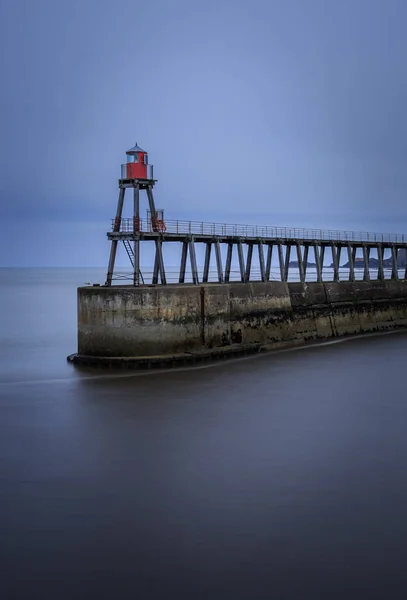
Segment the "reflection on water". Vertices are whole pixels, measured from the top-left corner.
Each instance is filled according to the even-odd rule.
[[[3,297],[1,303],[8,303],[10,315],[2,333],[6,342],[15,339],[9,355],[3,348],[0,393],[0,437],[2,597],[7,598],[260,598],[404,598],[407,594],[406,556],[407,454],[407,411],[404,377],[407,333],[365,338],[307,349],[252,357],[208,367],[149,374],[75,370],[64,361],[72,346],[72,333],[65,323],[75,321],[75,279],[70,280],[36,286],[32,303],[44,309],[39,318],[29,311],[18,316],[19,300]],[[39,342],[41,319],[48,324]]]

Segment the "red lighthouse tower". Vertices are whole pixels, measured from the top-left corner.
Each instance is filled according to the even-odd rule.
[[[163,264],[160,235],[165,231],[162,210],[156,211],[153,194],[153,188],[156,181],[153,176],[153,166],[148,163],[148,153],[136,144],[126,152],[127,163],[121,165],[121,177],[119,181],[119,195],[116,214],[113,224],[112,232],[107,235],[111,241],[111,248],[106,283],[107,287],[111,285],[113,277],[118,241],[122,241],[133,267],[133,285],[139,285],[141,277],[140,266],[140,241],[142,234],[147,231],[141,227],[140,210],[140,190],[145,190],[148,198],[148,217],[146,226],[150,233],[157,233],[156,243],[156,269],[160,274],[162,283],[165,283],[165,276]],[[123,221],[122,217],[125,193],[128,188],[133,188],[133,218]]]

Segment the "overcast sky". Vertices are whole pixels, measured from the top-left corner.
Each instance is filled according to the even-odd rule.
[[[266,224],[407,232],[407,34],[407,4],[406,0],[148,0],[1,0],[0,5],[0,127],[1,265],[106,265],[108,253],[107,231],[117,203],[117,181],[126,150],[136,142],[148,151],[159,181],[156,187],[156,205],[165,208],[167,218]],[[131,200],[125,213],[131,215]]]

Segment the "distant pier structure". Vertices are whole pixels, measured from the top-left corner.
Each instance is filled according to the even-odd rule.
[[[176,275],[175,282],[183,284],[188,281],[196,285],[209,282],[226,283],[237,281],[245,283],[253,281],[277,281],[286,282],[294,278],[303,283],[310,281],[340,281],[400,279],[407,279],[407,235],[265,226],[238,225],[180,220],[164,220],[164,211],[155,207],[153,191],[155,183],[153,168],[148,161],[148,153],[136,144],[126,152],[126,163],[122,164],[116,213],[107,236],[111,244],[110,255],[105,286],[111,286],[115,280],[135,286],[174,283],[174,274],[169,279],[165,264],[165,249],[169,243],[181,245],[180,260]],[[154,264],[151,274],[143,273],[140,267],[141,248],[147,241],[154,244]],[[131,266],[130,272],[123,273],[115,270],[118,243],[123,244]],[[128,189],[133,190],[131,216],[123,217],[125,194]],[[147,199],[147,218],[141,218],[140,206],[141,194],[145,190]],[[201,264],[197,259],[197,245],[205,246]]]

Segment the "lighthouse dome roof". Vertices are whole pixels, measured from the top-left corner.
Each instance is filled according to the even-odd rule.
[[[139,147],[137,143],[137,141],[134,146],[128,150],[127,149],[126,154],[135,154],[141,152],[146,152],[146,151]]]

